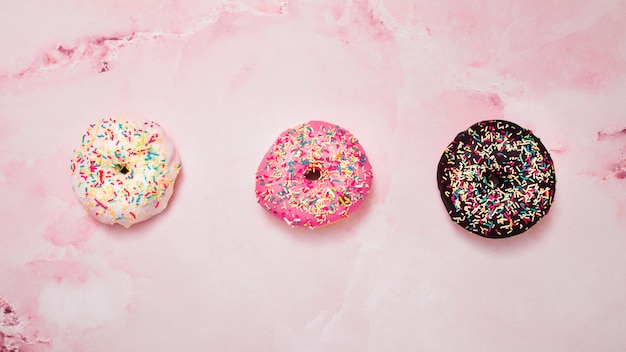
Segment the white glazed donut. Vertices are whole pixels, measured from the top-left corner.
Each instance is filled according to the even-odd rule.
[[[83,137],[80,145],[71,161],[71,171],[73,182],[73,190],[88,213],[99,221],[108,224],[120,224],[127,228],[134,224],[148,219],[162,212],[166,207],[173,192],[175,180],[181,168],[179,156],[172,142],[168,139],[160,126],[154,122],[140,122],[122,118],[118,119],[110,118],[91,125]]]

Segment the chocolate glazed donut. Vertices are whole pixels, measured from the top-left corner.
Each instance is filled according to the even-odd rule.
[[[459,134],[445,149],[438,165],[437,176],[438,185],[443,202],[453,222],[478,235],[489,238],[503,238],[521,234],[530,228],[548,213],[554,199],[556,181],[554,165],[549,153],[539,139],[530,131],[511,122],[500,120],[490,120],[477,123]]]

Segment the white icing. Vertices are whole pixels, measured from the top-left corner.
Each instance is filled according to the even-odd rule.
[[[127,228],[134,224],[148,219],[162,212],[167,206],[173,191],[176,178],[180,170],[180,159],[174,145],[166,136],[162,128],[154,122],[141,123],[126,119],[105,119],[90,127],[83,139],[72,160],[72,187],[87,212],[99,221],[108,224],[119,224]]]

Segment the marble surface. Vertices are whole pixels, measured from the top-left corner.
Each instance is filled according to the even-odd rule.
[[[472,1],[273,1],[269,0],[195,1],[3,1],[0,16],[0,251],[0,295],[24,320],[21,351],[618,351],[626,345],[626,254],[626,0],[573,1],[536,0]],[[558,181],[555,202],[548,216],[525,234],[503,240],[488,240],[471,234],[449,221],[435,183],[437,160],[455,134],[481,119],[506,118],[530,129],[541,138],[555,160]],[[259,207],[254,196],[254,173],[264,153],[280,132],[307,120],[330,120],[352,131],[366,150],[374,170],[373,191],[361,209],[341,223],[314,230],[291,228]],[[70,188],[69,161],[88,125],[103,117],[123,116],[158,121],[178,146],[183,165],[173,198],[165,213],[129,229],[97,223],[83,211]]]

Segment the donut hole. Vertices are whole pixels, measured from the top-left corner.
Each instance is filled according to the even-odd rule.
[[[314,167],[310,167],[305,171],[304,176],[307,180],[313,181],[318,180],[321,176],[321,169],[317,168],[319,167],[312,166]]]
[[[501,188],[505,185],[504,184],[506,181],[502,174],[498,172],[496,172],[488,171],[485,176],[486,180],[486,183],[490,185],[493,188]]]
[[[124,165],[118,165],[117,168],[119,169],[120,173],[124,174],[125,176],[130,170]]]

